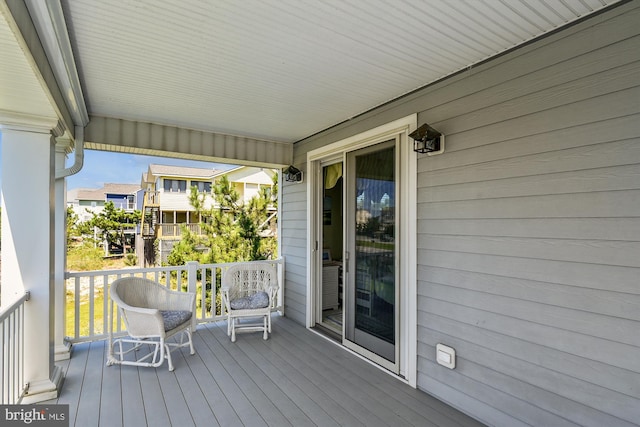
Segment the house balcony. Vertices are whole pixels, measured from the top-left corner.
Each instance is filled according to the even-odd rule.
[[[173,224],[171,223],[160,223],[158,238],[170,238],[168,239],[177,238],[181,238],[182,234],[182,226],[185,226],[192,233],[199,235],[201,231],[200,223]]]
[[[71,426],[188,426],[285,426],[338,426],[477,426],[481,424],[431,396],[405,384],[332,342],[286,318],[274,315],[270,338],[264,342],[261,333],[240,334],[234,344],[226,334],[226,321],[201,324],[194,335],[195,356],[179,349],[173,356],[175,371],[170,372],[165,364],[158,368],[142,368],[120,365],[106,366],[107,343],[103,340],[73,345],[71,358],[61,364],[66,379],[59,398],[44,403],[69,404]]]
[[[66,273],[67,341],[73,343],[70,358],[56,363],[66,379],[58,396],[42,404],[69,404],[69,426],[113,425],[118,426],[162,425],[231,426],[287,425],[448,426],[481,426],[478,422],[435,398],[412,387],[347,350],[337,343],[284,317],[282,287],[277,307],[272,315],[272,333],[267,341],[258,333],[241,334],[235,344],[228,338],[225,316],[220,306],[202,302],[218,300],[217,283],[223,271],[232,264],[200,264],[191,261],[186,266]],[[148,277],[174,289],[195,291],[198,295],[196,313],[199,324],[193,338],[197,353],[190,355],[188,349],[177,350],[173,356],[175,371],[169,371],[166,364],[156,368],[142,368],[124,365],[107,366],[108,342],[106,332],[110,311],[105,284],[124,276]],[[11,334],[4,333],[3,361],[21,358],[22,306],[29,303],[27,295],[15,303],[12,313],[2,313],[2,331],[8,330],[4,323],[11,318]],[[3,376],[20,378],[21,365],[3,366]],[[278,270],[279,284],[284,276],[284,259],[273,261]],[[115,333],[122,335],[122,322],[117,318]],[[13,400],[8,395],[4,403]]]

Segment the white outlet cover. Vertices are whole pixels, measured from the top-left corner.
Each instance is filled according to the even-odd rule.
[[[452,348],[443,344],[437,344],[436,349],[436,359],[437,363],[450,369],[455,369],[456,358],[455,349]]]

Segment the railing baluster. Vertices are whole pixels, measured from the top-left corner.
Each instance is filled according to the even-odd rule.
[[[103,301],[102,308],[103,318],[102,335],[108,333],[108,327],[109,315],[108,311],[109,291],[109,284],[110,284],[108,275],[103,275],[102,288]]]
[[[18,384],[22,389],[22,395],[26,390],[26,386],[24,373],[25,361],[24,362],[25,354],[24,348],[25,342],[24,337],[24,333],[20,333],[19,336],[18,350],[20,355],[19,359],[20,361],[20,366],[18,370]],[[24,325],[25,308],[23,303],[19,309],[20,324]],[[29,298],[29,294],[27,294],[27,301]]]
[[[89,326],[88,335],[92,338],[95,334],[94,326],[95,320],[95,291],[94,293],[95,285],[95,276],[91,275],[89,282],[89,298],[88,302],[89,306]]]
[[[80,294],[81,288],[80,284],[81,278],[77,277],[75,281],[74,294],[74,310],[75,314],[74,319],[74,338],[77,339],[80,337]]]
[[[0,376],[3,380],[0,386],[0,402],[3,404],[14,404],[19,403],[26,389],[24,382],[24,304],[29,298],[29,293],[27,292],[15,302],[0,312],[0,370],[1,368]]]
[[[16,336],[15,321],[15,311],[9,316],[9,324],[8,324],[10,340],[9,349],[10,380],[10,388],[9,392],[12,396],[16,395],[16,380],[15,376],[16,364],[16,350],[17,348],[15,340]]]

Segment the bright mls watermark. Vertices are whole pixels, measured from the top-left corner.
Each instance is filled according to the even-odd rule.
[[[27,425],[41,427],[69,427],[69,404],[63,404],[41,405],[34,404],[30,405],[0,405],[0,426],[22,426]]]

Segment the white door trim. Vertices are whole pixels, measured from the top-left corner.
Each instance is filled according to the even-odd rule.
[[[417,128],[417,113],[400,119],[308,152],[307,157],[307,263],[308,267],[307,272],[307,328],[315,325],[317,298],[313,285],[317,280],[319,270],[322,266],[319,250],[314,246],[319,232],[316,217],[319,207],[317,187],[321,174],[320,161],[342,156],[344,162],[346,152],[369,146],[393,138],[399,138],[400,174],[400,219],[398,232],[400,245],[399,256],[400,270],[405,275],[401,277],[402,289],[407,290],[401,294],[400,301],[400,373],[413,388],[417,386],[417,230],[417,156],[407,135]]]

